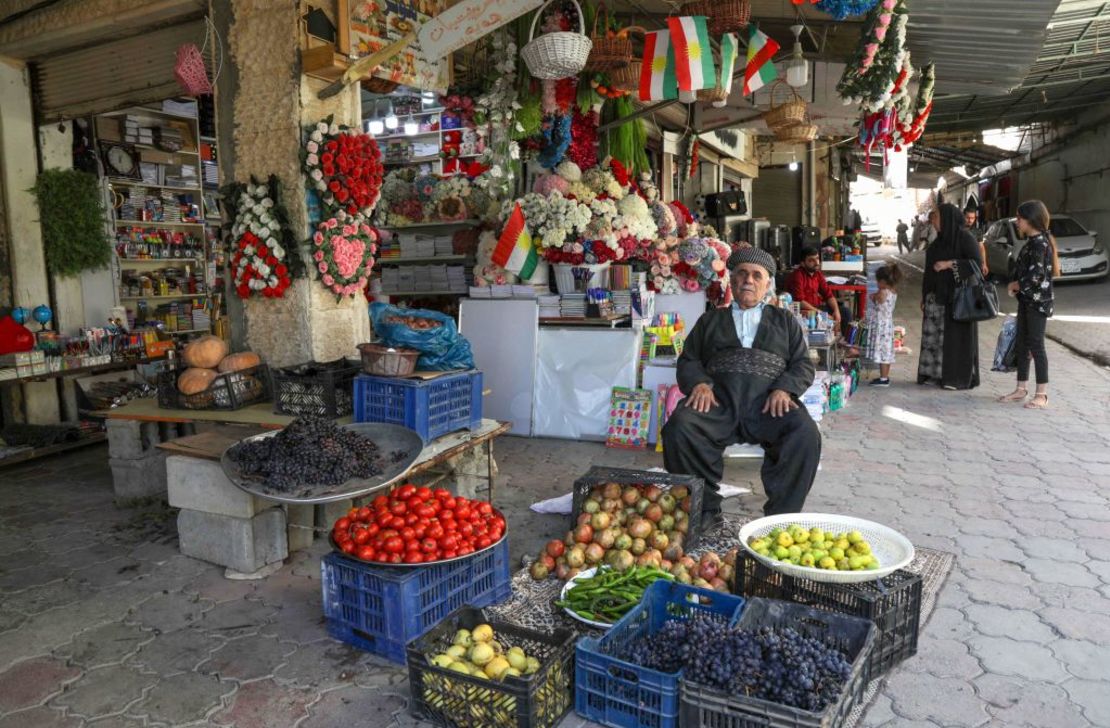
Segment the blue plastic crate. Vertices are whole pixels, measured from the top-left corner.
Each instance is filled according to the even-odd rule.
[[[687,619],[695,610],[725,616],[730,624],[738,618],[745,602],[744,598],[660,579],[647,589],[640,604],[622,618],[601,638],[586,637],[579,641],[576,650],[576,712],[584,718],[615,728],[675,728],[680,710],[679,683],[681,672],[667,673],[654,670],[614,657],[614,653],[622,653],[628,644],[646,634],[658,631],[666,621]]]
[[[405,646],[411,640],[422,635],[457,609],[466,605],[481,607],[497,603],[511,596],[508,538],[495,547],[474,557],[444,564],[405,568],[371,566],[334,552],[324,556],[321,562],[321,577],[324,611],[329,633],[336,638],[385,657],[400,664],[405,663]]]
[[[401,425],[416,431],[426,443],[441,436],[459,429],[478,429],[482,418],[482,372],[469,371],[424,381],[420,380],[361,375],[354,381],[354,422],[378,422]]]

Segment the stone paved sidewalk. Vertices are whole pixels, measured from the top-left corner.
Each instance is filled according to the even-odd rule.
[[[1110,374],[1052,344],[1052,411],[1033,412],[992,402],[1012,384],[1012,375],[984,373],[984,387],[967,394],[913,386],[913,357],[895,367],[893,388],[859,393],[846,410],[826,417],[823,466],[806,508],[856,514],[898,527],[916,543],[955,552],[959,560],[921,637],[919,654],[896,669],[863,722],[867,726],[1110,726],[1110,494]],[[163,506],[123,510],[113,507],[106,450],[96,448],[0,473],[0,728],[207,725],[253,727],[415,724],[407,714],[406,672],[327,638],[321,619],[318,562],[324,543],[294,557],[279,573],[261,582],[227,582],[221,569],[177,554],[173,513]],[[592,464],[650,467],[661,463],[657,454],[607,450],[598,444],[505,438],[496,445],[502,477],[497,503],[508,513],[514,559],[563,529],[563,518],[528,513],[530,502],[560,494]],[[762,500],[755,463],[730,465],[728,482],[753,485],[756,493],[728,502],[731,510],[757,514]],[[898,313],[917,346],[914,280],[910,280]],[[989,362],[998,326],[995,322],[980,329],[981,362]],[[583,724],[572,714],[565,726]]]

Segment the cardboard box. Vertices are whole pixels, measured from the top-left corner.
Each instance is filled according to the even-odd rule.
[[[116,118],[99,116],[95,118],[95,130],[97,138],[104,141],[121,141],[122,139],[120,124]]]

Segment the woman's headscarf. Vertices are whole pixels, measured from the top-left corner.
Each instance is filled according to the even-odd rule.
[[[935,245],[944,250],[956,250],[960,237],[960,232],[965,224],[963,214],[957,206],[949,203],[941,204],[939,209],[941,228]]]

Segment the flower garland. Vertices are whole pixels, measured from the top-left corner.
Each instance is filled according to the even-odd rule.
[[[478,161],[488,169],[476,178],[475,183],[497,202],[506,199],[513,193],[513,168],[520,156],[520,148],[514,137],[525,130],[518,117],[522,107],[517,98],[517,46],[503,29],[491,35],[491,57],[501,59],[494,64],[494,80],[488,90],[476,99],[476,107],[489,121],[490,140]]]
[[[365,289],[374,264],[374,256],[379,238],[377,232],[359,218],[339,209],[333,216],[321,221],[312,237],[312,259],[316,269],[318,279],[339,298],[345,295],[352,296]]]
[[[904,0],[881,0],[870,13],[854,62],[847,65],[836,89],[846,104],[856,104],[862,106],[865,111],[872,112],[891,105],[898,86],[898,78],[904,68],[906,51],[904,47],[908,17]]]
[[[862,15],[872,10],[879,0],[815,0],[814,4],[820,10],[830,15],[836,20],[841,21],[852,16]],[[800,0],[795,0],[795,4],[800,4]]]
[[[224,198],[232,213],[230,232],[232,251],[230,262],[233,286],[239,298],[246,299],[257,293],[270,298],[281,297],[291,284],[294,271],[299,272],[300,259],[295,250],[289,255],[293,240],[285,210],[278,202],[280,190],[279,180],[272,175],[267,182],[259,183],[252,177],[249,183],[228,185],[224,192]]]
[[[304,171],[308,178],[308,186],[319,193],[326,214],[332,214],[341,209],[352,215],[370,216],[380,197],[384,169],[381,153],[375,140],[369,135],[350,131],[347,127],[336,124],[330,116],[309,132],[304,146],[302,158]]]
[[[894,137],[896,149],[912,144],[917,141],[923,133],[933,106],[933,96],[935,85],[935,68],[931,62],[922,71],[917,94],[912,109],[907,102],[896,122],[896,131]]]

